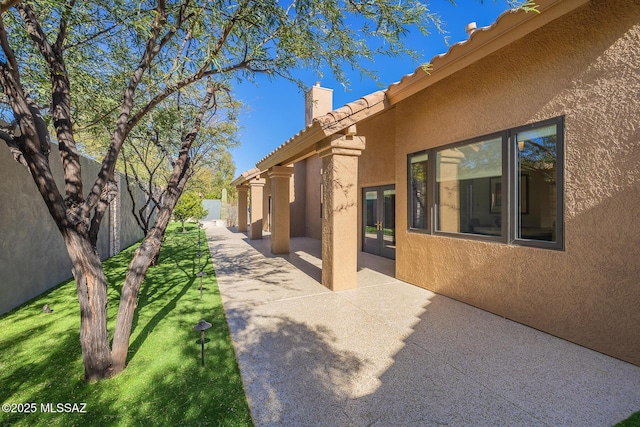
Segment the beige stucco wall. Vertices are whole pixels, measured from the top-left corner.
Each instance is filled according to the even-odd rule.
[[[302,161],[294,164],[294,174],[290,180],[290,197],[291,201],[290,208],[290,231],[291,237],[302,237],[306,235],[306,225],[305,221],[306,209],[306,162]]]
[[[398,278],[446,295],[630,362],[640,365],[640,222],[637,218],[640,204],[640,3],[620,0],[594,1],[397,105],[396,109],[397,233],[398,243],[396,271]],[[565,251],[547,250],[407,232],[407,154],[561,115],[565,115]],[[375,173],[375,166],[360,163],[364,177]],[[363,161],[371,147],[368,139]]]
[[[358,206],[360,207],[358,217],[358,249],[362,250],[362,223],[363,219],[362,208],[363,204],[362,195],[363,188],[377,186],[396,184],[396,166],[394,162],[395,154],[395,110],[392,109],[370,119],[357,124],[357,134],[366,137],[366,149],[362,153],[359,159],[358,172]]]
[[[266,172],[261,175],[261,178],[265,179],[265,183],[263,188],[262,211],[262,231],[266,232],[270,231],[271,223],[270,199],[272,194],[271,193],[271,180]]]
[[[322,162],[319,156],[315,155],[304,160],[306,169],[305,182],[305,191],[306,195],[305,202],[305,236],[317,239],[322,239],[321,199],[321,189],[322,175],[321,177]],[[296,220],[292,216],[292,221]]]

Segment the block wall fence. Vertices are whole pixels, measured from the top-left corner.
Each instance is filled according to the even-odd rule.
[[[15,161],[7,148],[1,146],[0,151],[0,316],[52,288],[59,283],[72,277],[70,260],[60,234],[27,169]],[[97,247],[102,260],[110,257],[144,237],[132,214],[132,203],[124,176],[117,176],[118,186],[118,194],[105,216],[99,235]],[[88,188],[93,182],[99,170],[99,163],[84,157],[81,160],[84,188]],[[58,148],[57,144],[52,144],[50,159],[52,170],[56,177],[59,188],[64,188],[64,183]],[[144,202],[144,194],[137,188],[132,188],[136,201],[136,206],[141,206]]]

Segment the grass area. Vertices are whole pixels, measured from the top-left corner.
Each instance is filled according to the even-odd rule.
[[[615,425],[615,427],[640,427],[640,410],[632,415],[627,419]]]
[[[206,241],[202,232],[202,258],[198,258],[198,230],[195,224],[187,224],[187,233],[182,233],[179,224],[170,224],[158,265],[150,267],[140,293],[137,312],[134,318],[127,367],[123,373],[112,379],[91,383],[84,381],[79,334],[79,308],[74,280],[70,280],[1,317],[0,324],[0,404],[36,403],[35,413],[0,413],[0,425],[23,426],[139,426],[143,425],[186,426],[248,426],[252,424]],[[121,286],[136,244],[103,263],[109,282],[109,332],[113,331]],[[192,329],[202,318],[213,325],[205,334],[205,368],[200,366],[201,349],[200,334]],[[55,410],[59,403],[70,403],[69,410],[80,409],[86,403],[85,413],[42,413],[42,406],[50,403]],[[203,278],[204,296],[200,300],[199,261],[207,275]],[[54,312],[46,314],[42,311],[43,304],[48,304]]]

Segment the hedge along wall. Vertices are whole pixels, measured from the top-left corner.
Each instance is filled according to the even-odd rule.
[[[70,260],[61,236],[42,199],[35,186],[27,168],[17,163],[7,148],[0,148],[0,315],[5,313],[44,292],[61,282],[72,277]],[[99,235],[97,249],[102,259],[109,257],[144,237],[131,212],[132,203],[126,185],[125,177],[119,176],[119,195],[105,216]],[[99,171],[99,163],[86,158],[81,158],[84,189],[89,188]],[[52,144],[50,157],[52,170],[57,179],[58,188],[64,188],[64,182],[57,144]],[[137,206],[144,202],[144,194],[137,188],[133,188]]]

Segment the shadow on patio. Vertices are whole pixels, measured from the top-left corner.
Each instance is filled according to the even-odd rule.
[[[308,239],[292,239],[292,252],[289,256],[275,257],[268,253],[268,239],[250,243],[240,234],[210,227],[207,232],[216,272],[255,424],[261,426],[331,425],[335,426],[394,425],[560,425],[607,426],[621,420],[640,408],[640,368],[581,347],[448,298],[402,282],[380,272],[389,270],[383,259],[361,258],[357,289],[338,292],[327,291],[317,280],[319,242]]]

